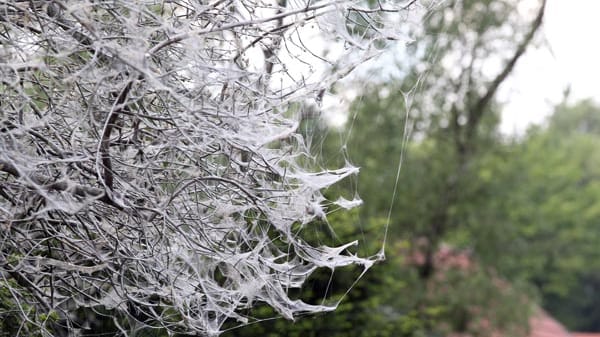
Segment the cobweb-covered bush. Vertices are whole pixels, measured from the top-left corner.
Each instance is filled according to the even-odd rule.
[[[167,331],[216,335],[229,318],[244,324],[249,318],[240,313],[258,303],[266,303],[285,317],[334,309],[336,305],[312,305],[290,297],[287,289],[300,288],[315,269],[359,265],[367,269],[383,255],[361,258],[347,250],[353,243],[335,247],[308,245],[299,234],[302,227],[325,217],[321,190],[358,170],[350,166],[331,171],[312,170],[311,156],[297,129],[307,102],[318,104],[327,88],[357,65],[377,54],[384,42],[401,37],[401,24],[418,3],[367,3],[348,1],[205,1],[115,0],[59,1],[13,0],[0,2],[0,272],[3,300],[10,299],[21,325],[16,331],[25,335],[29,328],[46,333],[61,326],[74,332],[82,309],[111,318],[124,335],[143,327],[163,328]],[[329,57],[303,39],[318,33],[317,45],[339,47],[344,52]]]

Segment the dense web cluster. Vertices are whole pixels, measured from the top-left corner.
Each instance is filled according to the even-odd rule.
[[[315,166],[303,137],[297,132],[308,105],[318,105],[326,89],[367,59],[376,56],[387,41],[404,38],[400,27],[411,11],[420,9],[419,3],[291,0],[218,0],[212,1],[104,0],[0,1],[0,284],[13,300],[23,321],[42,329],[53,320],[73,330],[77,309],[84,308],[110,317],[125,335],[139,327],[152,326],[178,332],[218,335],[225,321],[249,322],[242,310],[265,302],[289,320],[299,314],[333,310],[337,304],[311,305],[289,295],[289,289],[299,288],[316,269],[358,265],[367,269],[383,255],[361,258],[348,249],[354,242],[335,247],[308,244],[300,233],[315,220],[326,221],[322,190],[359,170],[349,165],[335,170],[321,170]],[[324,53],[304,39],[319,34],[311,43],[339,47],[342,53]],[[342,208],[359,204],[340,199]]]

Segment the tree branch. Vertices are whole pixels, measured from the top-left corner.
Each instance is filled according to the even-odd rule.
[[[99,148],[99,152],[103,168],[103,172],[102,176],[104,183],[109,190],[113,190],[114,181],[110,156],[110,140],[111,134],[120,113],[124,108],[124,103],[130,91],[133,81],[129,81],[125,87],[120,93],[111,111],[104,127]]]
[[[485,94],[481,97],[470,111],[468,121],[469,126],[467,129],[468,134],[466,139],[470,138],[475,128],[482,116],[486,107],[488,106],[499,87],[513,70],[517,62],[524,53],[542,24],[546,5],[546,0],[542,0],[542,4],[535,19],[532,24],[530,29],[523,40],[518,46],[513,56],[506,64],[504,68],[494,79],[489,85]]]

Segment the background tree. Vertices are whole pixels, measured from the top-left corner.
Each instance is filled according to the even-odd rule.
[[[599,252],[597,248],[600,241],[598,222],[599,202],[597,164],[599,159],[598,106],[591,101],[583,101],[572,105],[564,103],[558,106],[546,126],[532,128],[523,140],[505,145],[504,155],[487,164],[487,184],[493,185],[495,193],[491,200],[474,215],[482,224],[474,235],[482,239],[473,241],[485,261],[494,261],[497,269],[514,278],[528,281],[539,291],[542,305],[558,319],[574,331],[600,331],[600,314],[597,309],[599,285],[598,272]],[[494,236],[498,246],[487,250],[483,249],[490,236]],[[501,252],[502,258],[490,256],[493,251]],[[484,218],[483,215],[495,209],[492,217]]]
[[[412,305],[408,300],[405,313],[413,311],[420,318],[424,333],[434,333],[446,320],[456,332],[466,331],[477,317],[466,310],[473,302],[468,296],[455,298],[467,314],[461,321],[431,309],[452,307],[439,297],[436,304],[426,302],[426,286],[436,274],[436,255],[442,242],[451,243],[457,248],[473,249],[472,259],[478,263],[480,250],[490,250],[484,245],[474,247],[471,240],[476,240],[484,217],[495,213],[480,214],[475,210],[494,193],[492,186],[477,176],[485,173],[486,162],[502,151],[502,139],[498,130],[499,106],[494,97],[540,29],[546,4],[542,0],[535,12],[520,16],[517,1],[451,1],[427,16],[422,34],[410,47],[408,61],[400,60],[397,79],[366,92],[355,106],[356,117],[351,119],[352,135],[348,143],[348,152],[356,165],[362,167],[357,189],[365,201],[361,223],[386,216],[390,206],[389,199],[381,196],[394,185],[398,154],[405,150],[404,161],[398,183],[399,190],[391,218],[391,235],[407,241],[406,255],[423,254],[422,262],[413,266],[417,277],[423,285],[414,287],[417,299]],[[516,308],[508,301],[494,307],[498,313],[504,311],[518,327],[528,324],[521,317],[526,317],[530,307],[524,305]],[[481,286],[471,288],[483,291],[499,277],[484,268]],[[404,139],[407,116],[413,139]],[[497,299],[483,296],[484,307]],[[507,328],[506,324],[497,321],[496,328]],[[495,266],[487,259],[484,266]],[[464,282],[470,277],[463,274]]]
[[[297,131],[304,101],[317,101],[324,90],[363,61],[379,53],[381,42],[403,37],[397,30],[402,16],[420,6],[414,2],[370,5],[358,2],[217,1],[205,4],[195,1],[16,1],[0,1],[0,222],[2,226],[0,264],[2,314],[17,323],[9,329],[16,335],[83,333],[101,323],[106,333],[133,334],[160,331],[216,335],[228,319],[243,325],[254,318],[243,313],[257,303],[267,303],[278,314],[290,319],[299,314],[333,310],[337,301],[309,304],[295,297],[291,289],[299,288],[318,267],[334,269],[353,264],[368,269],[380,256],[361,258],[348,250],[353,244],[309,245],[302,232],[314,220],[324,218],[322,189],[357,171],[351,166],[325,171],[313,170],[305,141]],[[320,33],[322,43],[344,45],[347,53],[338,57],[323,57],[306,48],[304,28]],[[361,22],[347,20],[355,15],[363,18]]]

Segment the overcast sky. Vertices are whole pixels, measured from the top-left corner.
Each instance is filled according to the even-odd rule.
[[[520,60],[515,73],[502,89],[500,98],[508,103],[503,115],[502,130],[508,133],[524,131],[529,124],[542,122],[551,111],[553,105],[561,101],[563,89],[571,84],[571,99],[579,99],[592,97],[600,100],[600,45],[598,45],[598,35],[600,31],[600,0],[548,0],[544,29],[543,31],[550,47],[537,50],[531,50]]]

